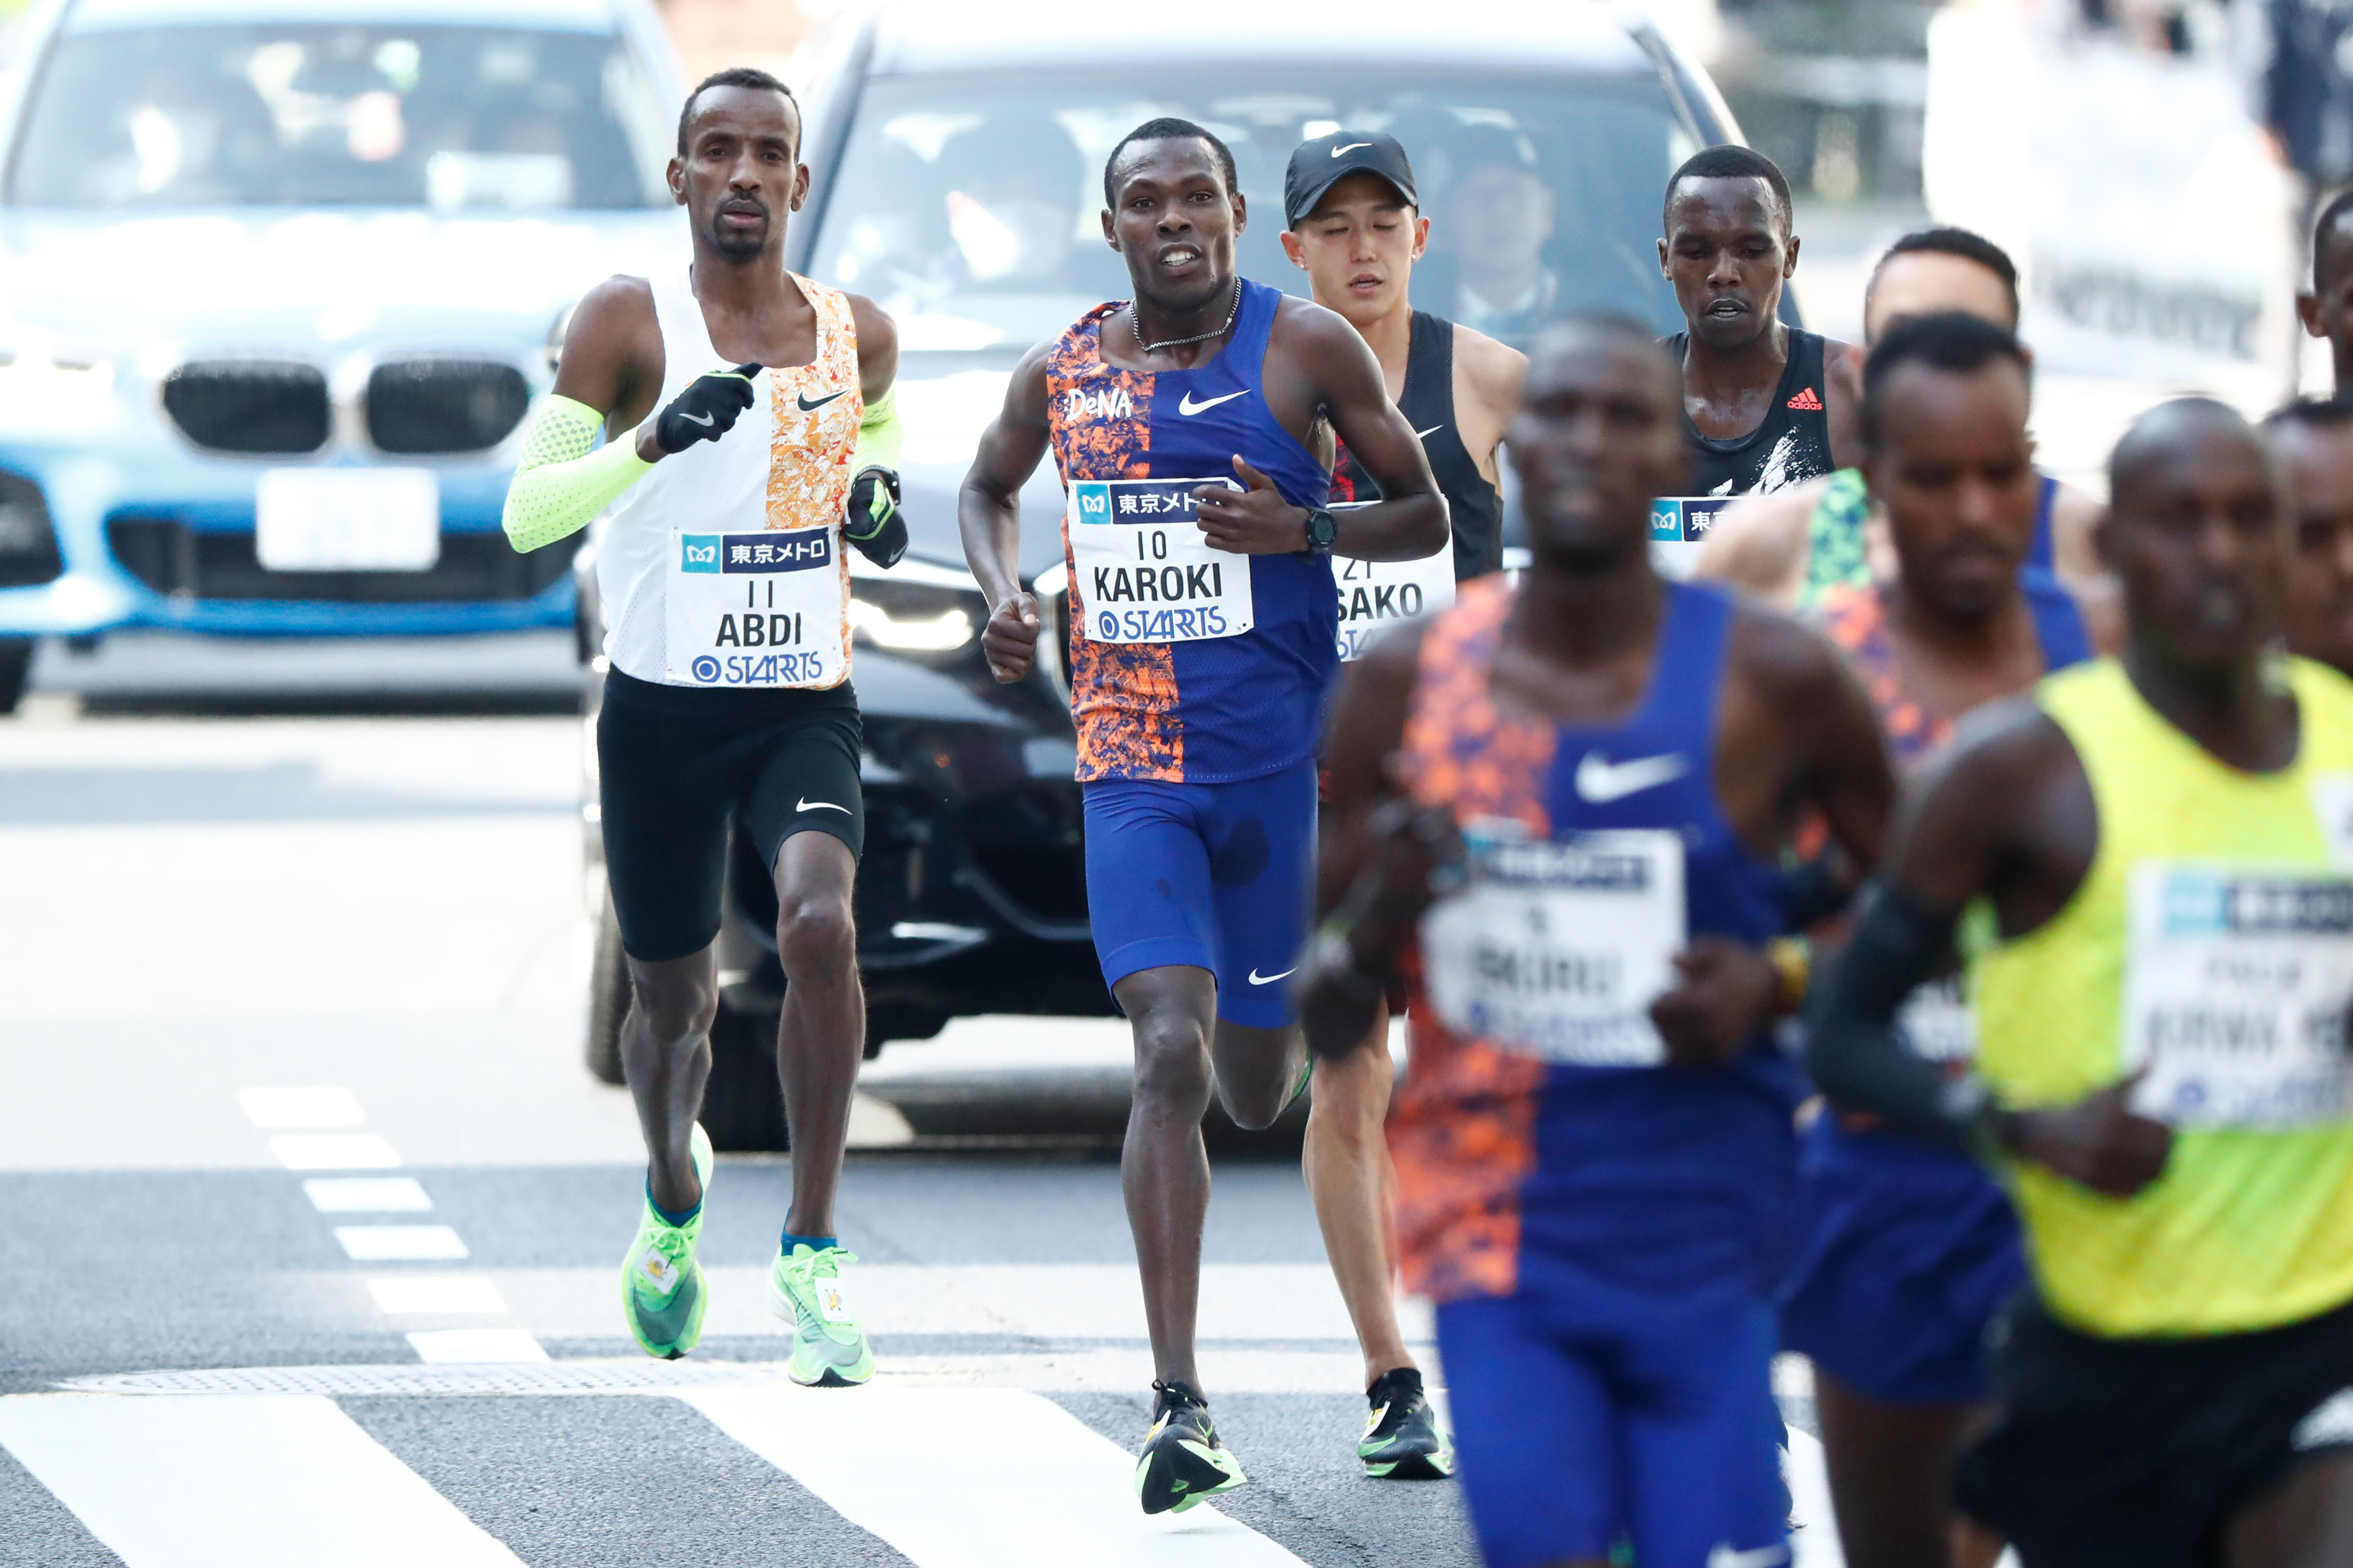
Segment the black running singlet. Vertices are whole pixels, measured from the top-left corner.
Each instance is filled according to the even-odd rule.
[[[1423,443],[1424,452],[1451,514],[1455,576],[1458,582],[1493,573],[1502,566],[1501,499],[1464,445],[1456,424],[1452,384],[1454,322],[1417,310],[1410,316],[1407,368],[1398,406]],[[1379,500],[1378,485],[1356,464],[1343,443],[1336,445],[1332,496],[1335,501]]]
[[[1729,496],[1781,489],[1831,471],[1824,358],[1824,341],[1819,334],[1790,329],[1787,365],[1765,416],[1754,431],[1734,439],[1715,439],[1703,435],[1684,413],[1683,425],[1692,459],[1687,496]],[[1680,369],[1687,349],[1688,333],[1678,333],[1663,342]]]

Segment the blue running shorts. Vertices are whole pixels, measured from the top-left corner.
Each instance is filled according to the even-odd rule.
[[[1107,986],[1145,969],[1178,965],[1207,969],[1217,978],[1219,1017],[1247,1026],[1281,1027],[1296,1021],[1286,978],[1295,967],[1310,918],[1317,801],[1317,768],[1312,757],[1273,773],[1241,781],[1205,784],[1113,779],[1083,784],[1086,879],[1093,938]]]
[[[1980,1168],[1959,1152],[1893,1134],[1850,1131],[1826,1113],[1809,1131],[1801,1154],[1799,1201],[1799,1249],[1781,1290],[1782,1342],[1864,1396],[1892,1405],[1971,1405],[1991,1397],[1986,1331],[1991,1321],[2029,1281],[2018,1224],[2004,1193]]]
[[[1435,1321],[1466,1500],[1487,1568],[1529,1568],[1570,1559],[1606,1559],[1622,1534],[1641,1568],[1716,1568],[1728,1560],[1750,1568],[1784,1568],[1788,1502],[1776,1447],[1781,1430],[1769,1384],[1775,1330],[1770,1302],[1752,1297],[1680,1298],[1632,1292],[1583,1276],[1547,1282],[1533,1279],[1524,1253],[1519,1289],[1510,1297],[1472,1297],[1439,1305]]]

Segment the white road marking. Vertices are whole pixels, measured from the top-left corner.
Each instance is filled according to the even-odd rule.
[[[495,1286],[484,1278],[463,1276],[373,1278],[366,1284],[380,1310],[389,1314],[480,1315],[503,1314],[508,1309]]]
[[[161,1400],[57,1394],[0,1399],[0,1442],[130,1568],[521,1568],[519,1559],[373,1439],[331,1400],[322,1395],[217,1395]]]
[[[1221,1568],[1297,1568],[1301,1559],[1204,1503],[1180,1515],[1144,1516],[1134,1499],[1133,1458],[1047,1399],[1017,1390],[869,1387],[847,1395],[828,1390],[699,1389],[678,1394],[735,1440],[787,1473],[834,1509],[925,1568],[1147,1568],[1214,1562]],[[976,1432],[987,1432],[992,1453],[1021,1456],[1022,1478],[1010,1485],[1001,1467],[974,1463],[971,1444]]]
[[[281,1134],[269,1139],[272,1152],[288,1170],[388,1169],[399,1167],[401,1159],[387,1140],[375,1134]]]
[[[271,1129],[353,1127],[364,1124],[366,1117],[351,1089],[340,1087],[261,1087],[241,1089],[237,1095],[249,1120],[258,1127]]]
[[[369,1178],[365,1177],[338,1178],[307,1178],[301,1185],[316,1209],[323,1213],[421,1212],[432,1209],[432,1203],[419,1183],[412,1177]]]
[[[526,1331],[505,1329],[459,1329],[412,1331],[405,1335],[423,1363],[430,1364],[548,1363],[551,1359],[537,1340]]]
[[[334,1226],[335,1237],[349,1257],[357,1261],[446,1261],[464,1259],[470,1255],[466,1245],[451,1226],[441,1225],[357,1225]]]

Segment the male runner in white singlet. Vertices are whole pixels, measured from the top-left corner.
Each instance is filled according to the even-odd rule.
[[[533,548],[575,531],[611,504],[597,561],[610,668],[598,725],[602,835],[634,994],[619,1047],[649,1152],[644,1217],[623,1266],[622,1303],[630,1331],[650,1354],[677,1358],[696,1343],[708,1299],[695,1253],[712,1157],[696,1120],[710,1067],[723,865],[730,818],[755,842],[777,885],[779,952],[788,984],[777,1049],[793,1155],[793,1199],[770,1278],[771,1306],[796,1327],[790,1375],[802,1384],[859,1384],[872,1373],[871,1352],[841,1289],[833,1208],[864,1024],[850,898],[862,833],[859,711],[851,686],[844,538],[886,566],[905,548],[896,510],[895,329],[872,303],[792,276],[782,264],[787,215],[806,199],[798,107],[786,88],[766,73],[739,68],[709,77],[686,100],[668,182],[691,219],[692,262],[649,279],[614,277],[586,296],[568,328],[554,392],[536,412],[505,518],[518,548]]]

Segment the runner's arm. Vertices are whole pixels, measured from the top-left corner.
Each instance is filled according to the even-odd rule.
[[[1345,667],[1325,730],[1329,793],[1319,814],[1316,906],[1323,923],[1293,982],[1309,1049],[1326,1057],[1347,1057],[1363,1043],[1399,952],[1431,900],[1431,874],[1461,853],[1450,813],[1418,805],[1407,793],[1398,772],[1398,754],[1419,662],[1422,624],[1404,623],[1378,636],[1362,659]]]
[[[973,464],[958,491],[958,524],[967,563],[992,609],[983,636],[983,651],[997,679],[1008,683],[1026,675],[1034,658],[1039,621],[1035,598],[1022,588],[1018,574],[1019,491],[1046,453],[1050,439],[1045,366],[1050,344],[1040,344],[1027,354],[1012,373],[1001,415],[983,433]]]
[[[1832,470],[1852,466],[1855,455],[1848,447],[1860,428],[1859,407],[1863,356],[1856,346],[1834,341],[1824,341],[1824,394],[1826,407],[1827,441]]]
[[[1307,335],[1313,362],[1320,371],[1324,415],[1359,468],[1376,482],[1383,500],[1345,513],[1334,547],[1336,555],[1368,561],[1419,560],[1445,549],[1451,541],[1449,510],[1409,421],[1389,397],[1377,358],[1356,329],[1336,313],[1319,307],[1301,313],[1296,325]]]
[[[904,436],[895,401],[895,374],[899,352],[894,322],[868,298],[853,294],[849,296],[859,348],[863,411],[850,466],[853,479],[845,508],[844,536],[874,563],[888,568],[903,557],[909,542],[905,521],[898,507],[901,494],[899,468]]]
[[[1456,324],[1453,332],[1456,423],[1459,435],[1484,479],[1500,489],[1499,454],[1504,432],[1517,407],[1529,363],[1525,353],[1470,328]]]

